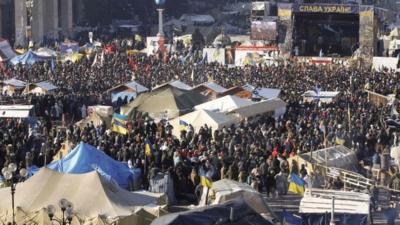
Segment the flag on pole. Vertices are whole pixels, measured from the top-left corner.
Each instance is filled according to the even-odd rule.
[[[54,59],[54,57],[51,61],[51,70],[53,73],[56,67]]]
[[[179,119],[180,130],[183,131],[181,130],[186,130],[189,125],[188,123],[184,121]]]
[[[304,195],[305,187],[304,189],[305,183],[305,181],[297,175],[293,173],[290,176],[290,182],[288,191],[293,193],[298,194],[302,196]]]
[[[200,184],[204,187],[211,188],[212,186],[212,181],[208,178],[205,176],[200,176]]]
[[[97,52],[96,54],[93,61],[92,66],[92,67],[96,65],[97,63],[97,59],[98,61],[97,56],[98,58]]]
[[[112,125],[112,131],[115,132],[126,135],[127,133],[128,135],[128,130],[127,126],[128,116],[115,113],[113,114]]]
[[[194,81],[194,67],[192,70],[191,76],[191,80]]]
[[[104,49],[101,54],[100,61],[100,65],[103,66],[104,60]]]

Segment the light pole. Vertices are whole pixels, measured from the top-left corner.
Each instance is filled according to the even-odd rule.
[[[48,205],[47,208],[47,212],[50,219],[50,221],[55,221],[60,225],[66,225],[71,224],[73,217],[73,204],[64,198],[59,201],[59,206],[62,212],[62,218],[60,219],[55,217],[56,208],[52,205]]]
[[[2,171],[1,171],[5,179],[10,183],[12,203],[12,224],[15,225],[16,225],[15,218],[15,204],[14,202],[15,198],[16,185],[18,181],[16,180],[19,178],[25,179],[27,177],[28,173],[26,169],[24,168],[20,169],[19,172],[19,177],[17,173],[16,173],[18,169],[16,164],[12,163],[11,162],[8,166],[3,168]]]

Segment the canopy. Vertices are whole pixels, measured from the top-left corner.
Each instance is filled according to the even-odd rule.
[[[9,61],[14,65],[18,64],[27,65],[32,65],[37,62],[39,62],[51,60],[52,57],[47,57],[41,56],[35,53],[31,50],[29,50],[25,53],[14,57]]]
[[[70,42],[65,42],[60,44],[60,50],[61,54],[72,53],[78,52],[80,47],[79,48],[79,43],[75,42],[72,42],[68,41]]]
[[[274,224],[267,220],[257,213],[251,208],[250,204],[240,199],[232,201],[219,205],[208,206],[187,211],[183,212],[169,214],[161,217],[153,221],[150,225],[213,225],[217,224],[232,225],[270,225]],[[230,212],[233,211],[233,214]]]
[[[140,84],[135,81],[133,81],[123,84],[117,86],[108,90],[111,94],[112,98],[112,102],[116,102],[118,99],[119,98],[124,99],[126,96],[128,100],[131,98],[136,98],[136,96],[140,93],[149,91],[149,89]]]
[[[169,122],[174,127],[173,131],[173,135],[179,137],[181,130],[181,125],[182,123],[190,125],[189,124],[193,126],[195,132],[198,132],[202,126],[206,125],[213,130],[218,130],[224,127],[228,127],[238,122],[236,118],[217,112],[210,111],[204,110],[198,110],[174,119]]]
[[[0,38],[0,62],[5,61],[6,61],[15,57],[16,55],[16,54],[12,49],[10,45],[8,40]]]
[[[224,113],[229,112],[236,109],[253,104],[253,102],[249,100],[243,99],[239,97],[230,95],[228,95],[223,97],[195,106],[196,111],[197,110],[201,110],[200,109],[212,111],[216,111]]]
[[[275,118],[279,117],[285,113],[286,109],[286,103],[282,100],[278,98],[274,98],[276,99],[271,99],[259,102],[246,106],[233,110],[232,112],[236,114],[240,117],[251,117],[267,113],[271,113],[273,114]]]
[[[356,154],[354,151],[342,145],[338,145],[336,146],[318,150],[311,153],[307,153],[299,154],[298,157],[312,164],[318,164],[329,167],[334,167],[351,171],[357,172],[357,168],[358,162]]]
[[[73,203],[74,215],[73,224],[82,224],[96,218],[100,217],[116,221],[128,219],[130,223],[134,225],[149,224],[151,220],[158,216],[161,208],[157,206],[158,198],[126,191],[108,180],[95,171],[89,173],[77,175],[59,173],[43,167],[39,172],[24,182],[16,185],[15,205],[17,209],[17,224],[49,224],[47,213],[42,209],[51,204],[58,208],[58,204],[59,200],[64,198]],[[11,220],[11,201],[9,188],[2,188],[0,191],[0,221],[5,224]],[[59,208],[56,217],[60,218],[61,211]],[[143,217],[143,210],[147,212],[147,218]]]
[[[169,86],[165,88],[161,88],[149,93],[145,93],[141,95],[132,102],[121,108],[121,113],[125,115],[129,115],[136,109],[137,111],[144,112],[148,113],[150,117],[154,118],[165,119],[171,119],[176,117],[187,113],[192,111],[195,106],[202,103],[206,101],[206,97],[194,91],[189,91],[176,88]]]
[[[23,93],[27,94],[29,93],[40,94],[44,94],[55,90],[59,88],[58,87],[48,81],[43,81],[41,82],[30,84],[27,85],[24,90]]]
[[[210,197],[207,199],[211,200],[211,205],[223,204],[226,202],[236,199],[242,199],[249,204],[252,209],[258,213],[271,219],[273,219],[275,216],[265,201],[262,195],[251,187],[250,185],[227,179],[223,179],[213,183],[211,188],[209,192]],[[200,201],[200,205],[205,206],[206,195],[207,191],[203,191],[203,195]]]
[[[14,86],[14,87],[19,88],[24,88],[26,86],[26,82],[13,78],[12,79],[6,80],[5,80],[2,82],[4,86],[5,85]]]
[[[103,175],[110,176],[117,183],[124,188],[128,188],[130,179],[132,175],[127,165],[117,161],[113,159],[107,155],[103,152],[88,144],[82,142],[74,148],[71,152],[62,159],[51,163],[47,167],[51,169],[59,172],[75,174],[87,173],[98,169]]]
[[[227,91],[227,89],[214,82],[207,82],[200,84],[192,89],[195,90],[202,88],[208,89],[213,91],[217,93],[222,93],[226,91]]]

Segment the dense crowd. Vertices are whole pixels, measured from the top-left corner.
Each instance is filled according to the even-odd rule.
[[[38,63],[31,66],[4,66],[0,75],[0,80],[14,78],[29,82],[48,80],[60,88],[53,94],[40,96],[28,95],[0,96],[1,104],[25,103],[34,105],[39,122],[34,131],[25,120],[7,119],[0,119],[0,168],[14,161],[22,168],[35,165],[40,167],[48,163],[66,140],[76,143],[83,141],[95,146],[117,160],[128,163],[132,168],[142,168],[142,186],[146,187],[150,178],[158,171],[169,172],[173,178],[177,198],[195,202],[201,175],[205,175],[213,180],[227,178],[251,184],[255,188],[270,195],[287,193],[287,177],[290,172],[298,173],[311,186],[321,186],[325,184],[302,165],[290,167],[287,160],[290,156],[335,145],[339,139],[348,147],[357,151],[357,155],[362,164],[381,169],[383,178],[379,177],[379,183],[400,190],[400,177],[397,170],[390,169],[388,150],[398,140],[396,130],[388,127],[385,122],[386,118],[391,116],[392,108],[383,105],[378,107],[368,101],[365,88],[384,95],[396,93],[400,84],[400,75],[393,72],[377,72],[361,69],[351,69],[340,67],[320,67],[298,64],[292,61],[269,67],[263,66],[230,67],[213,63],[199,63],[195,56],[187,57],[190,53],[186,52],[170,56],[162,61],[155,56],[128,55],[117,48],[116,52],[105,55],[103,61],[93,64],[93,58],[84,58],[76,63],[57,64],[54,69],[49,63]],[[195,133],[192,128],[184,132],[179,139],[172,136],[171,129],[180,129],[164,121],[156,122],[144,114],[138,114],[135,120],[130,121],[131,131],[127,136],[108,131],[105,124],[95,127],[92,123],[83,128],[78,127],[73,124],[87,115],[87,106],[100,104],[105,105],[112,105],[110,95],[107,90],[119,84],[134,80],[150,89],[174,79],[178,79],[190,85],[196,85],[211,80],[227,88],[248,83],[258,87],[278,88],[282,90],[281,97],[288,103],[285,115],[278,119],[265,115],[255,120],[245,120],[234,126],[218,130],[212,130],[205,125],[200,131]],[[331,103],[311,102],[303,102],[302,93],[317,88],[328,91],[341,91],[339,97]],[[149,139],[154,151],[151,157],[145,157],[145,143]],[[327,184],[331,188],[341,189],[343,185],[338,179]],[[62,118],[66,120],[65,129],[60,129],[58,125]],[[371,176],[360,167],[360,173]]]

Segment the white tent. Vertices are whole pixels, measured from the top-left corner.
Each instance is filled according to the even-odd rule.
[[[238,120],[232,117],[225,115],[221,113],[204,110],[198,110],[187,114],[169,121],[172,126],[174,127],[173,131],[173,135],[177,136],[179,138],[182,126],[179,124],[183,123],[193,126],[195,132],[198,132],[202,126],[206,125],[214,130],[222,129],[223,127],[227,127],[231,125],[236,123]]]
[[[154,217],[158,217],[162,209],[157,205],[158,199],[147,195],[129,192],[121,188],[113,182],[102,176],[96,171],[84,174],[65,174],[56,172],[46,168],[42,168],[38,173],[24,182],[17,185],[15,199],[15,205],[22,216],[17,216],[17,224],[50,224],[45,214],[38,218],[33,219],[29,215],[43,214],[44,208],[51,204],[57,206],[60,199],[64,198],[73,203],[74,215],[72,224],[81,224],[100,217],[107,219],[108,223],[114,222],[118,222],[123,220],[134,225],[149,224]],[[5,224],[11,220],[11,201],[9,188],[2,188],[0,191],[0,223]],[[55,216],[59,218],[61,209]]]
[[[195,106],[195,109],[198,110],[202,109],[203,110],[214,111],[224,113],[226,113],[239,108],[253,104],[253,102],[249,100],[240,98],[240,97],[229,95],[223,97]]]
[[[179,89],[186,90],[191,90],[192,88],[192,87],[183,82],[179,80],[172,80],[172,81],[162,84],[153,88],[153,91],[158,89],[161,88],[171,86]]]
[[[222,204],[229,201],[239,198],[241,198],[250,205],[252,209],[258,213],[271,219],[275,217],[271,210],[265,201],[261,193],[258,192],[249,185],[247,184],[227,179],[223,179],[213,183],[208,193],[209,193],[208,200],[209,201],[206,205],[206,199],[207,191],[203,189],[203,194],[200,200],[200,206],[209,205],[213,205]]]
[[[231,112],[232,113],[236,114],[238,117],[243,118],[247,118],[268,113],[272,113],[270,114],[276,118],[277,118],[283,115],[286,111],[286,103],[282,100],[278,98],[273,98],[275,99],[271,99],[263,101],[262,101],[246,106],[236,109]]]

